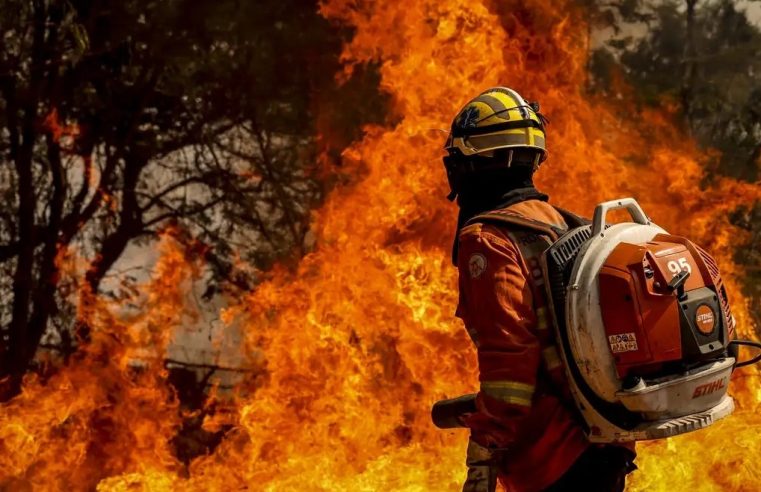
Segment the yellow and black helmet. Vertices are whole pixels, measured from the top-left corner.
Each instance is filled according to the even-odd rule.
[[[515,91],[506,87],[494,87],[483,92],[477,97],[466,104],[455,117],[446,147],[446,150],[457,149],[464,155],[486,155],[496,149],[503,149],[519,147],[529,147],[539,150],[543,157],[546,153],[544,128],[545,120],[538,111],[540,107],[535,103],[528,103]]]
[[[535,103],[528,103],[514,90],[504,87],[494,87],[485,91],[465,105],[455,117],[445,147],[448,154],[444,161],[452,189],[451,198],[457,195],[457,185],[463,174],[495,167],[508,167],[519,162],[533,165],[534,169],[547,157],[545,127],[547,121],[539,111],[539,105]]]
[[[544,126],[546,121],[538,111],[538,103],[528,103],[514,90],[504,87],[494,87],[485,91],[465,105],[454,119],[446,146],[446,150],[451,151],[456,149],[464,156],[476,155],[489,156],[494,150],[525,147],[538,150],[543,161],[546,155]]]

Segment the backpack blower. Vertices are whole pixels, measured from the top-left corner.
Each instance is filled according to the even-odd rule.
[[[761,355],[741,363],[737,362],[738,344],[761,348],[758,342],[735,340],[735,323],[717,264],[708,253],[687,239],[669,234],[651,221],[633,198],[604,202],[596,207],[592,221],[569,221],[570,230],[562,232],[543,254],[541,263],[549,309],[567,380],[585,433],[591,442],[605,443],[660,439],[700,429],[732,413],[735,404],[727,392],[732,371],[736,368],[759,362]],[[433,421],[440,428],[462,427],[459,416],[476,411],[474,394],[435,403],[432,413]],[[608,212],[625,208],[633,221],[611,225],[606,223]],[[545,234],[548,226],[544,225],[536,230]],[[532,227],[525,219],[519,226]]]

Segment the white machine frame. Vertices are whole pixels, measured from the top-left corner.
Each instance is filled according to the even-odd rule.
[[[599,273],[608,256],[622,242],[638,244],[647,242],[666,231],[651,222],[633,197],[602,203],[595,209],[591,238],[582,246],[575,260],[566,292],[564,328],[554,322],[558,340],[562,340],[561,329],[565,329],[570,348],[570,354],[561,342],[560,347],[572,393],[582,416],[590,429],[588,436],[592,442],[620,442],[664,438],[706,427],[733,412],[735,402],[726,394],[735,361],[732,357],[709,363],[686,372],[651,381],[640,380],[636,387],[624,389],[616,371],[616,366],[605,331],[600,303]],[[640,415],[641,423],[631,429],[624,429],[611,422],[597,406],[585,396],[582,385],[588,386],[604,402],[622,405],[627,411]],[[606,226],[607,212],[616,209],[627,209],[634,222]],[[721,380],[721,389],[699,398],[692,398],[697,387]],[[571,359],[579,369],[576,375],[570,368]],[[583,381],[578,381],[579,373]]]

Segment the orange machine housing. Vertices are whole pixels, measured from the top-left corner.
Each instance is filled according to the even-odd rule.
[[[652,241],[641,244],[620,243],[609,256],[600,271],[600,300],[605,328],[616,365],[619,378],[623,379],[628,376],[654,376],[669,363],[684,360],[687,354],[694,359],[703,359],[726,347],[727,333],[732,334],[733,327],[725,292],[714,260],[705,252],[685,238],[660,233]],[[690,274],[678,289],[668,284],[685,269]],[[728,328],[724,333],[719,333],[723,326]]]

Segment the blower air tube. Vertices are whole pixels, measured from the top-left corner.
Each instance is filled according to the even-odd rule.
[[[441,429],[447,429],[464,427],[461,418],[466,415],[477,411],[476,404],[476,394],[469,394],[458,397],[439,401],[433,405],[431,413],[432,420],[435,426]]]
[[[730,349],[732,345],[739,345],[751,347],[755,348],[761,351],[761,342],[754,341],[748,340],[733,340],[729,342]],[[761,361],[761,352],[757,356],[749,360],[740,362],[736,362],[735,368],[739,368],[743,367],[757,363]]]

